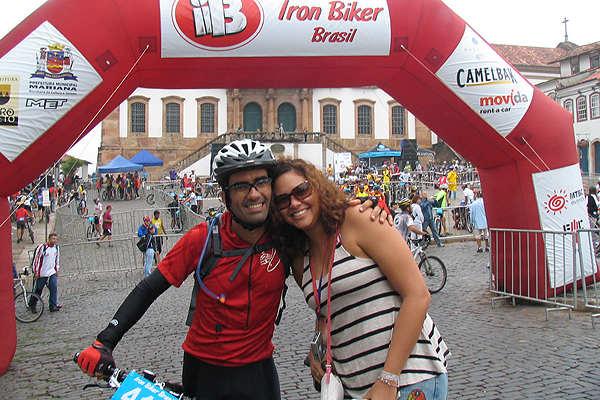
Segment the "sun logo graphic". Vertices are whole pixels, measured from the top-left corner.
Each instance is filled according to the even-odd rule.
[[[244,46],[255,38],[260,32],[264,23],[264,11],[258,0],[176,0],[173,5],[172,12],[172,21],[180,36],[189,43],[196,47],[206,50],[215,51],[222,51],[235,49]]]
[[[545,208],[547,213],[553,213],[553,215],[562,213],[562,211],[567,209],[567,193],[563,190],[561,190],[557,193],[555,190],[553,196],[547,195],[548,201],[544,203]]]

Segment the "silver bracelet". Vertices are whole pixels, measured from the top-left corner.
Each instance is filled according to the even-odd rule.
[[[386,371],[382,370],[378,376],[378,380],[389,386],[399,387],[400,380],[400,376],[398,375],[393,374]],[[395,381],[395,384],[391,383]]]

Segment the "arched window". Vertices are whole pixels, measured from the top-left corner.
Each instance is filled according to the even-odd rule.
[[[600,142],[595,142],[594,145],[595,165],[595,172],[596,174],[600,174]]]
[[[323,106],[323,133],[330,134],[337,134],[337,106],[330,104],[326,104],[328,105]]]
[[[166,104],[165,109],[165,133],[181,133],[181,106],[177,103],[172,102]]]
[[[210,134],[215,132],[215,110],[216,108],[214,104],[210,103],[203,103],[200,107],[200,132],[203,134]]]
[[[563,107],[572,114],[574,114],[573,101],[574,100],[568,99],[570,100],[566,100],[563,104]]]
[[[248,104],[244,107],[243,116],[244,123],[243,130],[247,132],[262,132],[262,126],[263,128],[262,119],[262,109],[260,105],[256,101]]]
[[[577,121],[579,122],[588,120],[587,119],[587,100],[585,96],[581,96],[576,99],[577,109]]]
[[[130,129],[131,133],[146,133],[146,105],[141,102],[133,102],[130,107],[131,113],[131,127]]]
[[[600,94],[598,93],[592,93],[590,96],[590,119],[595,119],[600,118]]]
[[[283,123],[284,131],[287,132],[293,132],[297,130],[296,121],[296,110],[294,106],[290,103],[285,102],[281,104],[278,108],[278,127]]]

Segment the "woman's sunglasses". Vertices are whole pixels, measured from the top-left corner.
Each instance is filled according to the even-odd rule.
[[[291,203],[291,196],[293,196],[300,201],[301,201],[309,197],[312,193],[312,188],[309,182],[305,181],[292,189],[291,193],[283,194],[278,195],[274,197],[274,203],[280,211],[285,209],[289,207]]]

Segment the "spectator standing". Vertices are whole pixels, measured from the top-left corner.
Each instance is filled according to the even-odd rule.
[[[587,203],[587,211],[590,216],[596,219],[598,218],[598,209],[599,201],[597,195],[597,190],[595,186],[591,186],[588,190]]]
[[[446,189],[448,189],[448,185],[446,183],[439,185],[439,190],[434,197],[437,204],[437,212],[440,216],[441,221],[441,225],[444,232],[444,236],[448,236],[449,234],[446,223],[445,213],[444,209],[448,206],[447,199],[447,194]]]
[[[190,208],[193,212],[197,214],[198,212],[198,208],[197,197],[194,191],[191,187],[186,187],[185,189],[187,197],[186,197],[183,202],[185,205],[188,201],[190,204]]]
[[[478,192],[476,195],[476,200],[471,204],[470,209],[471,216],[472,222],[474,226],[474,234],[478,247],[477,252],[480,253],[484,251],[489,251],[488,227],[482,192]],[[482,248],[482,237],[485,242],[485,248]]]
[[[156,247],[154,235],[156,235],[156,227],[150,223],[151,219],[148,215],[143,218],[143,223],[138,229],[138,237],[145,237],[147,241],[146,248],[144,255],[144,276],[146,277],[150,275],[151,271],[152,263],[154,259],[154,255]]]
[[[472,185],[473,184],[469,183],[467,184],[463,184],[462,187],[463,193],[465,197],[464,201],[466,206],[470,205],[474,200],[474,192],[472,189]]]
[[[424,221],[423,222],[423,231],[427,232],[427,228],[429,227],[431,231],[435,241],[438,247],[442,247],[445,246],[441,243],[433,218],[433,203],[434,205],[433,197],[430,199],[428,199],[426,190],[421,193],[421,200],[420,207],[423,214]]]
[[[153,215],[155,217],[151,221],[151,225],[155,226],[157,231],[156,232],[155,243],[156,241],[155,257],[157,265],[161,260],[160,254],[161,256],[162,250],[163,238],[168,239],[165,227],[164,228],[164,223],[160,217],[160,210],[155,210]]]
[[[45,286],[48,285],[49,291],[49,308],[50,312],[54,312],[59,311],[62,306],[58,305],[57,294],[57,278],[60,265],[59,248],[57,244],[58,238],[54,232],[48,235],[48,242],[40,245],[36,248],[32,265],[35,279],[35,287],[34,292],[41,296]],[[37,299],[31,296],[29,307],[36,312]]]
[[[114,247],[111,241],[112,235],[112,231],[113,219],[111,214],[112,206],[107,204],[106,210],[103,214],[102,219],[102,226],[103,230],[102,235],[98,240],[97,245],[100,246],[99,242],[103,240],[106,236],[108,239],[109,247]]]
[[[449,166],[450,170],[447,175],[447,179],[449,194],[449,198],[453,198],[456,199],[457,186],[458,176],[456,172],[456,168],[453,166]]]

